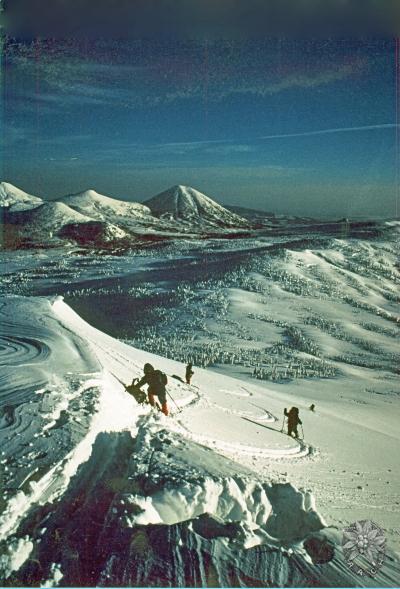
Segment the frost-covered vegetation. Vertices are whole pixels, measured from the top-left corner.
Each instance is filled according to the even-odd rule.
[[[80,311],[88,308],[96,301],[96,322],[110,313],[114,313],[115,335],[143,349],[174,359],[204,367],[220,365],[242,366],[257,379],[281,381],[305,378],[332,378],[340,374],[340,365],[353,365],[361,367],[381,367],[395,373],[399,355],[389,350],[384,338],[397,339],[399,318],[397,306],[399,274],[396,264],[398,246],[395,240],[378,241],[315,239],[315,249],[304,249],[313,243],[311,237],[306,242],[293,240],[289,244],[279,239],[253,253],[251,240],[245,240],[237,254],[231,255],[233,243],[210,239],[209,244],[180,241],[179,245],[170,243],[159,250],[155,247],[119,257],[74,254],[70,256],[55,255],[39,257],[29,267],[21,268],[18,259],[1,280],[3,292],[30,293],[40,283],[39,293],[59,292]],[[183,255],[179,263],[185,269],[175,277],[167,264],[179,255]],[[143,274],[129,273],[133,261],[151,269]],[[362,332],[352,330],[353,316],[362,328]],[[164,262],[159,266],[161,250]]]
[[[385,301],[393,302],[393,296],[388,296],[394,283],[380,283],[382,294],[380,305],[368,303],[368,298],[376,300],[376,294],[363,279],[363,275],[352,275],[362,262],[362,254],[379,254],[380,247],[357,250],[358,264],[350,263],[352,270],[341,270],[326,261],[327,256],[318,251],[314,253],[312,263],[299,259],[301,254],[284,249],[247,258],[235,264],[234,268],[207,280],[194,280],[178,286],[174,292],[174,302],[166,307],[165,300],[151,310],[151,314],[159,320],[149,327],[140,326],[135,337],[127,339],[138,347],[186,362],[191,361],[200,367],[224,364],[244,366],[258,379],[278,381],[302,378],[331,378],[340,374],[340,364],[373,367],[379,366],[393,372],[397,371],[398,355],[390,352],[374,339],[374,333],[395,338],[399,332],[379,322],[364,321],[365,336],[356,335],[345,320],[354,312],[366,312],[365,317],[377,317],[397,324],[398,317],[394,310],[385,308]],[[295,307],[297,299],[299,303],[298,312],[289,311],[290,320],[285,312],[271,313],[270,308],[277,295],[277,288],[289,295],[290,305]],[[318,313],[318,305],[320,300],[331,300],[343,307],[344,313],[340,320]],[[232,305],[233,291],[244,300],[250,295],[259,312],[242,313]],[[338,342],[346,342],[349,346],[339,354],[332,353],[317,335],[318,331]],[[388,275],[387,265],[369,262],[367,266],[377,273],[383,267],[383,277]],[[265,329],[253,329],[254,324],[265,324]],[[319,259],[325,260],[321,267],[316,268]],[[270,333],[279,336],[272,343]],[[389,274],[397,277],[396,269]]]

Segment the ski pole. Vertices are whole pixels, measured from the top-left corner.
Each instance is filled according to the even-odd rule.
[[[168,395],[171,399],[175,405],[178,410],[178,412],[181,412],[182,411],[177,404],[171,395],[168,391],[166,391]]]
[[[113,377],[117,379],[115,380],[118,380],[124,387],[125,389],[127,385],[120,380],[113,372],[109,371],[112,376],[115,376]]]
[[[283,432],[284,430],[284,428],[286,416],[284,414],[282,426],[280,431]]]
[[[304,433],[303,426],[304,425],[300,424],[301,426],[302,434],[302,438],[304,441]]]

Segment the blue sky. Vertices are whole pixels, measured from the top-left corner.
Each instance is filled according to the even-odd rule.
[[[390,40],[292,41],[279,39],[260,41],[116,41],[102,39],[73,41],[7,41],[4,60],[4,113],[2,177],[29,192],[49,199],[89,188],[121,199],[142,201],[174,184],[190,184],[221,202],[297,215],[352,216],[392,216],[396,214],[396,119],[395,42]]]

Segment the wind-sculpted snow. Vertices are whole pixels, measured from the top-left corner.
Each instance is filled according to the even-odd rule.
[[[6,582],[31,585],[43,584],[57,572],[58,582],[63,586],[295,586],[392,586],[398,576],[398,565],[392,555],[388,556],[385,569],[373,580],[358,578],[347,566],[342,557],[339,534],[334,530],[325,527],[309,499],[289,485],[263,485],[254,480],[251,473],[202,447],[170,434],[154,417],[143,417],[135,438],[128,432],[100,433],[95,440],[90,457],[79,469],[63,497],[54,504],[35,507],[19,529],[24,539],[20,551],[28,547],[29,558],[15,566],[17,570]],[[330,546],[335,557],[323,565],[315,566],[302,542]]]
[[[50,354],[50,350],[48,346],[40,340],[26,337],[10,336],[3,337],[0,337],[0,365],[13,366],[18,366],[25,363],[39,362],[45,359]]]
[[[75,452],[84,457],[84,440],[90,433],[97,414],[96,408],[101,402],[101,387],[104,383],[98,378],[101,366],[80,338],[65,330],[55,321],[49,300],[10,298],[1,300],[0,317],[0,331],[3,344],[0,353],[0,443],[2,452],[1,467],[1,481],[4,492],[0,522],[0,532],[4,538],[18,527],[18,522],[29,510],[32,504],[58,494],[68,482],[74,467],[68,465]],[[74,462],[79,464],[79,460],[75,455]]]
[[[127,518],[132,523],[159,523],[172,524],[192,519],[207,512],[224,521],[240,522],[244,542],[249,544],[258,543],[264,538],[292,541],[297,538],[303,538],[308,532],[322,529],[326,525],[315,510],[311,495],[300,493],[291,486],[263,484],[254,479],[254,473],[232,461],[191,440],[189,436],[171,430],[167,427],[163,429],[151,419],[144,417],[139,427],[133,459],[139,492],[128,498],[130,503],[140,506],[140,510]]]

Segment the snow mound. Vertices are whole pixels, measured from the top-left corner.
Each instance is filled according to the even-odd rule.
[[[17,246],[22,244],[60,242],[65,239],[82,245],[97,246],[106,246],[111,245],[115,242],[127,239],[129,235],[120,227],[107,221],[94,219],[70,207],[62,202],[56,201],[52,202],[46,202],[31,210],[6,212],[7,238],[11,246],[13,241]]]
[[[67,224],[83,224],[92,220],[62,203],[56,202],[47,202],[32,210],[23,212],[17,215],[15,220],[20,228],[21,233],[35,239],[51,236],[51,237]]]
[[[244,227],[248,226],[248,222],[243,218],[231,212],[204,194],[189,186],[176,185],[144,202],[156,216],[170,216],[175,219],[196,222],[202,221],[212,225],[233,227],[232,226]]]
[[[242,529],[246,531],[246,543],[259,544],[267,537],[276,541],[293,542],[325,527],[325,522],[316,510],[313,495],[308,492],[301,492],[289,484],[271,484],[255,480],[254,474],[237,463],[210,450],[206,447],[161,426],[153,417],[143,416],[139,425],[133,462],[137,480],[136,488],[139,492],[129,496],[128,501],[137,507],[129,518],[130,525],[164,524],[169,525],[194,519],[205,514],[210,514],[222,522],[231,523],[240,522]]]
[[[15,212],[33,209],[43,203],[42,199],[38,197],[29,194],[7,182],[0,182],[0,207],[4,207],[11,211]]]
[[[127,217],[140,218],[148,216],[150,212],[149,208],[139,203],[122,201],[100,194],[91,189],[83,192],[66,196],[58,200],[77,211],[94,219],[103,220],[114,217]]]

